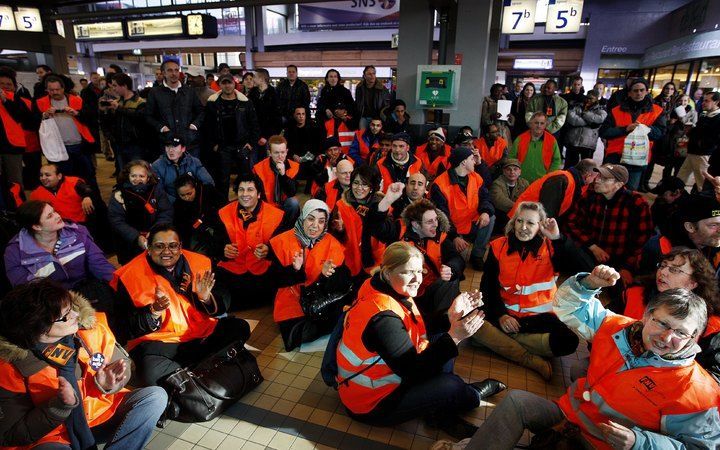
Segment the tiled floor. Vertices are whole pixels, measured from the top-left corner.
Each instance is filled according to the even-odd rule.
[[[172,449],[291,449],[295,450],[340,448],[344,450],[427,449],[438,439],[448,437],[418,420],[411,421],[392,428],[372,427],[351,420],[346,414],[335,391],[324,384],[319,372],[323,353],[285,352],[269,306],[255,310],[241,312],[238,316],[252,320],[255,325],[248,345],[256,356],[265,380],[260,386],[215,420],[206,423],[190,424],[171,422],[166,428],[156,431],[147,448],[151,450]],[[511,388],[528,390],[546,398],[555,399],[563,393],[568,382],[569,369],[578,358],[585,356],[585,345],[581,344],[577,354],[553,360],[554,375],[550,382],[546,382],[536,374],[483,350],[476,349],[463,342],[460,348],[460,354],[455,363],[455,372],[469,382],[491,377],[501,380]],[[504,393],[498,395],[465,416],[468,421],[480,424],[502,398]],[[98,180],[106,199],[113,184],[109,177],[111,170],[110,163],[100,160]],[[481,273],[468,268],[465,281],[460,285],[464,291],[479,288]]]

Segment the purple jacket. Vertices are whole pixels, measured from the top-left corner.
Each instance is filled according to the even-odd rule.
[[[79,282],[91,277],[105,281],[110,281],[115,270],[92,239],[83,225],[67,223],[59,233],[60,246],[55,256],[40,247],[27,230],[23,229],[10,241],[5,250],[4,259],[8,278],[11,284],[15,286],[40,278],[47,278],[57,282],[67,289],[71,289]]]

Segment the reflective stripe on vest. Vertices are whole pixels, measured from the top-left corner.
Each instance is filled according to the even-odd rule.
[[[363,269],[368,273],[382,262],[382,258],[386,245],[374,237],[370,238],[371,251],[373,256],[374,263],[372,267],[363,267],[362,256],[362,247],[363,219],[355,209],[341,198],[335,205],[339,215],[345,225],[346,240],[344,248],[345,262],[352,275],[356,277]]]
[[[492,147],[488,147],[487,143],[484,137],[482,137],[474,141],[475,145],[479,150],[481,155],[481,159],[491,168],[495,163],[499,161],[506,155],[507,143],[504,138],[498,137]]]
[[[512,209],[508,213],[509,218],[513,218],[518,205],[525,201],[540,202],[540,193],[545,182],[550,178],[558,176],[564,176],[567,180],[567,185],[558,215],[562,216],[571,208],[574,197],[576,184],[575,179],[569,171],[561,170],[557,170],[549,173],[531,183],[525,191],[523,191],[515,202]]]
[[[293,230],[289,230],[274,237],[270,241],[270,246],[281,266],[286,267],[292,266],[293,256],[298,252],[302,252],[304,256],[304,262],[303,267],[306,277],[305,281],[292,286],[278,288],[274,304],[273,315],[275,322],[279,322],[304,316],[300,303],[300,293],[302,285],[307,286],[317,281],[321,274],[323,262],[331,259],[336,266],[342,266],[345,261],[343,245],[331,235],[327,233],[312,249],[302,248]]]
[[[338,140],[339,140],[344,154],[348,154],[348,149],[352,143],[355,132],[349,129],[345,123],[346,122],[342,122],[338,125],[337,134]],[[325,122],[326,134],[326,138],[330,137],[335,135],[335,122],[334,118],[328,120]]]
[[[409,166],[405,175],[405,180],[394,180],[389,170],[385,165],[385,161],[390,155],[388,152],[388,156],[382,158],[376,163],[382,177],[382,190],[385,194],[390,185],[395,182],[398,181],[406,182],[407,178],[412,174],[419,173],[423,168],[423,162],[418,158],[410,155],[410,159],[415,158],[415,161]]]
[[[13,147],[25,148],[26,146],[25,132],[20,124],[12,118],[12,117],[5,107],[4,103],[0,102],[0,120],[4,129],[7,140]],[[8,101],[14,101],[15,96],[14,92],[3,91]]]
[[[536,256],[530,252],[522,259],[520,253],[516,251],[509,253],[508,237],[501,237],[490,242],[491,249],[499,265],[499,274],[498,278],[501,288],[500,295],[508,311],[512,314],[520,317],[552,311],[552,300],[557,289],[556,284],[557,276],[551,261],[553,253],[550,242],[544,238]]]
[[[210,317],[205,312],[198,310],[194,304],[183,295],[177,293],[168,280],[154,271],[148,263],[146,254],[143,253],[115,271],[111,285],[117,292],[120,280],[128,293],[135,307],[140,308],[150,305],[155,301],[155,289],[159,287],[168,297],[171,305],[162,313],[160,329],[128,342],[126,347],[129,351],[144,341],[156,341],[168,343],[179,343],[207,337],[214,331],[218,319]],[[206,256],[185,250],[181,250],[190,267],[191,276],[211,270],[211,261]],[[196,289],[194,281],[192,289]]]
[[[448,158],[452,149],[448,144],[444,144],[441,154],[437,155],[433,161],[430,161],[430,157],[427,151],[427,142],[417,147],[415,151],[415,157],[421,161],[424,168],[430,177],[436,177],[441,166],[447,170],[450,166]]]
[[[274,206],[280,206],[275,200],[275,186],[276,176],[271,165],[272,159],[269,157],[253,166],[253,172],[262,180],[266,202]],[[289,166],[286,170],[286,176],[294,180],[299,171],[300,164],[291,160],[286,160]],[[281,193],[281,201],[287,200],[287,196],[283,193]]]
[[[237,215],[238,202],[234,201],[220,209],[218,214],[226,230],[231,243],[236,244],[238,251],[238,256],[231,260],[218,262],[218,266],[238,275],[248,272],[254,275],[261,275],[266,273],[271,263],[269,258],[259,259],[254,254],[255,248],[261,244],[268,244],[273,234],[282,221],[284,215],[283,211],[265,202],[261,202],[260,210],[255,220],[245,229]]]
[[[622,110],[620,106],[617,106],[609,113],[613,115],[615,123],[615,127],[625,128],[629,125],[635,122],[643,124],[649,127],[656,121],[659,116],[663,114],[663,109],[658,105],[652,104],[652,111],[651,111],[640,114],[634,122],[632,116],[629,112]],[[608,139],[607,146],[605,152],[606,155],[613,154],[622,154],[626,135]],[[654,142],[650,140],[650,151],[652,149]]]
[[[478,191],[483,184],[483,180],[481,176],[475,172],[468,173],[467,194],[465,194],[458,184],[451,184],[448,170],[437,177],[434,181],[445,198],[447,202],[450,215],[450,219],[457,229],[458,233],[465,235],[470,233],[473,224],[479,220],[480,214],[478,211],[479,201]]]
[[[594,448],[603,449],[612,448],[604,441],[598,425],[612,419],[630,427],[636,426],[654,433],[667,434],[667,421],[671,417],[680,422],[687,416],[714,409],[720,404],[720,395],[716,381],[694,361],[689,361],[687,365],[635,367],[629,359],[636,358],[630,353],[624,356],[618,347],[618,341],[627,340],[625,328],[637,321],[630,318],[617,315],[607,316],[593,338],[593,344],[587,376],[576,380],[568,389],[567,393],[558,400],[558,404],[569,421],[581,427],[584,436]]]
[[[71,220],[80,223],[86,223],[87,217],[82,207],[83,198],[77,193],[76,188],[77,184],[82,181],[80,178],[71,176],[64,176],[60,183],[58,191],[54,194],[45,187],[40,186],[31,192],[30,196],[30,200],[38,200],[48,202],[63,219]]]
[[[79,133],[84,140],[89,143],[94,143],[95,140],[87,126],[81,122],[79,120],[76,116],[72,116],[72,119]],[[71,95],[66,95],[69,107],[77,111],[82,111],[82,100],[80,96],[69,94]],[[40,112],[43,113],[51,107],[50,96],[45,96],[36,100],[36,104]]]
[[[553,135],[546,131],[544,133],[542,140],[542,158],[545,169],[549,170],[552,164],[552,160],[554,155],[554,147],[556,140]],[[520,162],[523,163],[526,157],[532,138],[531,131],[526,131],[519,136],[518,149],[518,153],[517,157]]]
[[[356,302],[346,315],[341,339],[336,352],[338,367],[338,393],[343,404],[351,411],[359,415],[372,411],[380,401],[394,391],[402,381],[380,357],[377,353],[367,349],[362,342],[362,336],[371,318],[384,311],[392,311],[401,319],[418,354],[426,349],[428,344],[424,322],[415,304],[411,301],[411,311],[407,309],[395,299],[374,289],[369,278],[360,289]]]

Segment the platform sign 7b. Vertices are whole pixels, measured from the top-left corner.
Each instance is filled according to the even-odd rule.
[[[502,31],[503,34],[531,34],[534,32],[535,22],[536,0],[503,0]]]
[[[579,31],[582,17],[583,0],[549,0],[545,32],[548,33],[576,33]]]

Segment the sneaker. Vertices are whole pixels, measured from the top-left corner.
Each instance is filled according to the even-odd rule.
[[[440,440],[434,443],[430,450],[464,450],[467,446],[471,438],[467,438],[454,443],[452,441],[444,440]]]

